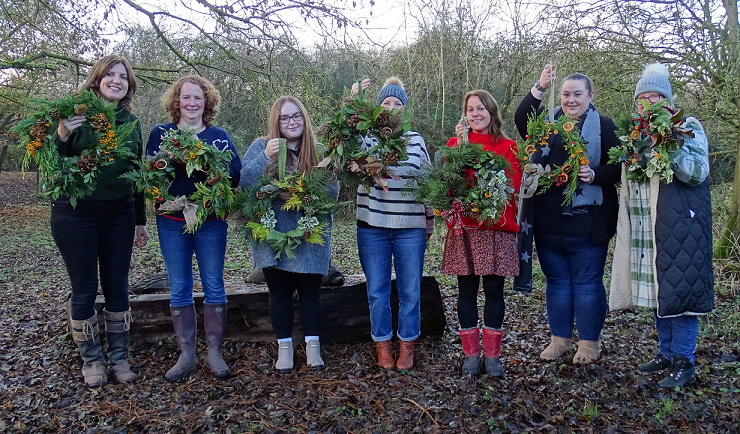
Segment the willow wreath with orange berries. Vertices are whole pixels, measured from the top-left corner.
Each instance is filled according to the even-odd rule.
[[[545,110],[538,115],[533,114],[529,116],[525,146],[525,155],[521,158],[525,165],[524,172],[530,172],[530,156],[547,145],[551,135],[560,135],[568,157],[562,166],[548,164],[544,168],[544,173],[539,179],[538,184],[540,188],[537,194],[542,194],[553,185],[560,186],[565,185],[563,206],[571,203],[577,187],[578,172],[581,165],[589,165],[589,160],[586,151],[586,144],[576,127],[575,122],[566,116],[562,116],[554,124],[546,118],[547,114]]]
[[[332,164],[335,175],[342,177],[342,184],[356,185],[360,183],[369,188],[374,182],[387,191],[387,183],[384,179],[396,176],[389,167],[408,159],[406,148],[407,140],[404,136],[411,128],[408,112],[402,109],[394,109],[389,112],[366,99],[364,91],[360,85],[357,98],[345,101],[345,104],[334,117],[323,124],[317,129],[317,134],[328,147],[325,159],[320,165],[325,168]],[[368,150],[362,146],[364,138],[377,139],[377,145]]]
[[[674,112],[668,106],[669,102],[665,99],[651,105],[647,100],[637,100],[642,110],[642,115],[638,112],[622,114],[617,122],[620,145],[609,150],[609,163],[623,163],[627,168],[626,179],[641,182],[646,181],[657,173],[662,181],[669,183],[673,181],[673,172],[671,166],[680,149],[680,145],[676,138],[682,136],[694,138],[693,132],[680,127],[683,111]]]
[[[163,134],[159,152],[152,156],[146,156],[139,161],[137,169],[121,176],[135,182],[137,191],[143,191],[146,197],[158,204],[158,212],[167,213],[182,210],[186,220],[186,231],[193,234],[202,224],[208,215],[215,214],[222,219],[237,205],[236,196],[230,185],[229,166],[232,157],[230,150],[222,151],[201,141],[194,132],[186,129],[169,129]],[[184,196],[177,198],[170,195],[168,190],[174,175],[175,164],[184,164],[189,178],[195,171],[205,172],[209,180],[205,183],[201,182],[195,185],[197,190],[188,199]]]
[[[29,104],[38,106],[38,111],[12,128],[9,132],[20,136],[20,145],[25,151],[22,167],[24,174],[32,162],[36,164],[39,170],[40,190],[44,196],[56,199],[62,196],[68,197],[71,205],[75,207],[78,199],[86,197],[93,193],[96,187],[96,176],[100,168],[111,164],[118,158],[137,158],[125,145],[124,140],[135,130],[136,122],[128,122],[116,126],[116,103],[107,101],[88,90],[82,90],[72,95],[68,95],[54,101],[39,99],[30,99]],[[86,121],[80,128],[89,127],[93,133],[94,141],[86,145],[86,149],[78,156],[60,155],[57,145],[57,128],[60,120],[74,115],[85,115]]]

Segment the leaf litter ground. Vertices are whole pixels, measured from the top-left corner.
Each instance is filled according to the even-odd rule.
[[[178,358],[174,337],[154,346],[132,345],[131,362],[140,379],[134,384],[110,384],[95,391],[84,386],[80,375],[81,361],[66,328],[64,304],[70,286],[63,264],[49,232],[49,204],[32,198],[36,179],[5,172],[0,175],[0,432],[147,432],[386,433],[488,432],[505,433],[740,433],[740,365],[737,361],[740,313],[735,295],[736,276],[724,274],[719,263],[716,309],[701,326],[697,355],[698,381],[684,390],[661,390],[656,384],[662,374],[641,375],[634,366],[654,353],[657,341],[650,311],[610,312],[602,336],[602,358],[587,367],[570,363],[576,346],[559,361],[544,364],[536,358],[549,341],[542,288],[530,295],[508,292],[502,359],[508,375],[501,381],[483,375],[476,379],[459,377],[462,354],[457,332],[455,279],[438,273],[444,241],[439,227],[428,248],[425,271],[437,277],[442,288],[448,326],[443,336],[419,338],[414,371],[383,373],[376,366],[373,342],[331,345],[321,348],[327,370],[317,375],[303,368],[283,377],[272,370],[277,348],[274,343],[254,344],[236,341],[226,342],[223,355],[235,374],[225,381],[214,381],[202,364],[186,382],[166,382],[163,374]],[[346,274],[361,273],[356,251],[354,220],[344,217],[334,231],[334,260]],[[243,280],[251,270],[249,249],[239,236],[237,217],[231,223],[225,274],[228,280]],[[150,224],[151,244],[133,254],[131,282],[165,270],[157,244],[156,229]],[[544,288],[542,274],[535,276],[535,287]],[[301,346],[296,351],[297,367],[304,351]],[[199,342],[199,355],[205,355],[204,342]]]

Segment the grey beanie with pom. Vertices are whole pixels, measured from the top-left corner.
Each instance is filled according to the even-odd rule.
[[[673,95],[671,86],[668,79],[669,75],[668,69],[663,65],[659,63],[655,63],[645,66],[642,76],[638,82],[635,89],[634,96],[635,99],[641,94],[649,92],[659,93],[669,100],[670,104],[673,105]]]
[[[389,97],[397,97],[405,107],[408,103],[407,95],[403,87],[403,83],[396,77],[390,77],[385,81],[384,86],[379,93],[377,97],[376,105],[381,105],[384,100]]]

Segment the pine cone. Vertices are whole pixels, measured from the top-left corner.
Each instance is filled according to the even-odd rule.
[[[256,194],[257,199],[261,200],[265,198],[266,197],[266,193],[263,191],[258,191]]]
[[[349,117],[347,121],[347,125],[351,128],[356,128],[360,121],[360,117],[358,115],[354,114]]]
[[[46,126],[34,125],[30,128],[29,134],[33,140],[44,141],[46,137]]]
[[[306,231],[304,231],[303,236],[306,239],[310,238],[312,236],[312,232],[308,230]]]
[[[60,111],[56,109],[50,112],[50,116],[53,121],[57,121],[61,119],[62,117],[62,115]]]
[[[384,126],[388,126],[389,125],[391,120],[390,115],[388,112],[384,111],[378,116],[377,121],[376,121],[378,125]]]
[[[36,120],[36,125],[42,127],[46,127],[47,121],[45,118],[40,118]]]
[[[472,212],[468,210],[466,210],[461,213],[463,217],[468,218],[472,217]]]
[[[262,217],[262,214],[258,212],[254,212],[253,215],[253,219],[256,221],[260,221]]]
[[[379,176],[381,173],[383,166],[382,164],[378,163],[371,163],[365,165],[364,168],[367,174],[372,177]]]
[[[78,159],[77,164],[78,168],[85,174],[91,173],[95,166],[95,162],[92,156],[88,154],[82,154]]]
[[[332,150],[336,149],[340,143],[340,140],[335,138],[336,139],[331,140],[329,144],[329,149]]]
[[[381,127],[379,134],[382,139],[387,139],[392,135],[393,131],[390,127],[383,127],[382,129]]]
[[[397,165],[399,161],[400,153],[399,151],[394,149],[393,151],[385,155],[384,160],[385,164],[388,166],[395,166]]]
[[[312,195],[305,195],[302,201],[302,202],[304,206],[309,206],[313,205],[314,201],[314,199]]]
[[[89,121],[92,128],[97,131],[102,132],[107,132],[110,128],[110,123],[103,113],[96,116],[91,117]]]

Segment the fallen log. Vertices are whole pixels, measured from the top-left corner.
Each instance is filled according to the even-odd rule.
[[[321,343],[364,341],[370,341],[370,328],[369,309],[364,276],[347,276],[347,283],[341,287],[322,287],[322,303],[323,307]],[[231,282],[227,282],[226,289],[228,308],[226,339],[240,339],[250,342],[271,342],[275,340],[268,312],[269,293],[266,286]],[[155,343],[163,339],[174,337],[169,306],[169,293],[152,293],[143,285],[132,285],[133,290],[130,298],[133,320],[131,331],[131,344]],[[433,276],[424,276],[421,285],[421,335],[443,334],[446,322],[439,285]],[[199,333],[203,336],[203,292],[195,292],[194,297],[198,319]],[[395,280],[392,280],[391,301],[394,331],[397,327],[398,297]],[[296,295],[293,339],[302,342],[303,336]],[[104,327],[103,311],[105,299],[99,294],[95,305],[102,334]],[[157,290],[162,290],[163,283],[162,276],[146,277]]]

